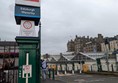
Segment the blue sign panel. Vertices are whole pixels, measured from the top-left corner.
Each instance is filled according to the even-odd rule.
[[[15,8],[15,16],[20,17],[25,17],[28,18],[26,17],[31,18],[40,18],[40,7],[36,7],[22,6],[16,5]]]

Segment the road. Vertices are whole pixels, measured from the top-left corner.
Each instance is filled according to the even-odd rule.
[[[88,75],[82,74],[80,75],[65,75],[57,76],[56,79],[60,80],[66,83],[118,83],[118,77],[110,76],[96,75]]]

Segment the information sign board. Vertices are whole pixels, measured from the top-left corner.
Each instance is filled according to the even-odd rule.
[[[15,10],[15,16],[22,17],[36,18],[40,18],[40,9],[36,7],[33,7],[21,6],[16,5]]]
[[[35,32],[35,28],[34,21],[24,20],[22,20],[21,23],[20,32],[20,36],[36,36]]]

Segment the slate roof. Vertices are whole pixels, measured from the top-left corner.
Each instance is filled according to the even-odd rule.
[[[50,55],[50,58],[56,60],[54,61],[58,61],[60,57],[60,55]]]
[[[96,60],[97,58],[101,58],[105,56],[105,53],[101,52],[99,53],[85,53],[79,52],[82,54],[87,57],[92,58],[90,59]]]
[[[71,59],[76,55],[62,55],[63,57],[69,61],[71,61]]]
[[[94,59],[90,57],[83,54],[83,53],[79,53],[71,59],[73,60],[71,61],[94,61]]]
[[[105,56],[104,53],[85,53],[79,52],[79,53],[75,55],[76,54],[68,53],[69,54],[65,53],[67,54],[62,53],[59,55],[50,55],[51,57],[50,56],[50,61],[58,61],[56,62],[65,61],[95,61],[97,57],[98,58],[101,58]]]

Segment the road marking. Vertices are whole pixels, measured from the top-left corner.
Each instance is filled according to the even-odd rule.
[[[96,79],[98,80],[94,80],[86,81],[86,83],[97,82],[105,81],[102,79]]]
[[[77,79],[73,81],[81,83],[84,82],[88,83],[95,82],[99,82],[97,81],[101,82],[99,81],[104,81],[104,79],[102,79],[90,80],[81,79]]]
[[[77,79],[73,81],[81,82],[84,82],[86,80],[82,79]]]

